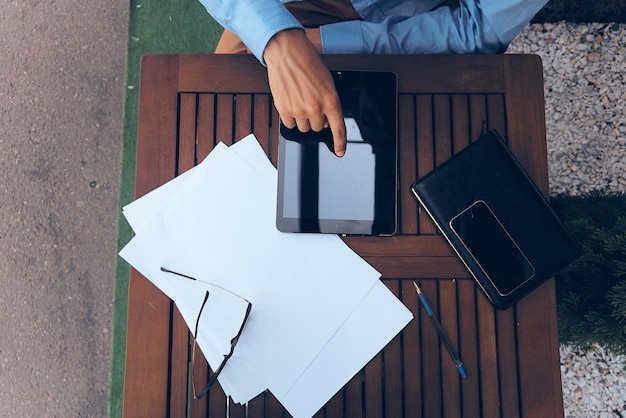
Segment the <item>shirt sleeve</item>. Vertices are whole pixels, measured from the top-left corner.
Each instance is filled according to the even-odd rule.
[[[384,54],[469,53],[496,53],[503,52],[514,38],[530,21],[535,14],[546,4],[548,0],[461,0],[458,8],[441,7],[431,11],[413,16],[387,16],[380,22],[350,21],[321,26],[322,49],[324,53],[353,53],[362,54],[375,53]]]
[[[226,29],[236,34],[258,59],[265,65],[263,58],[264,49],[271,38],[277,33],[283,30],[293,28],[302,28],[302,26],[288,10],[280,0],[200,0],[211,16]]]

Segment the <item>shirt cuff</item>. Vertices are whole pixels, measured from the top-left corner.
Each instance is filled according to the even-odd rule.
[[[238,17],[231,22],[232,26],[231,31],[237,34],[243,42],[263,65],[266,65],[263,56],[265,48],[272,37],[279,32],[287,29],[298,28],[303,28],[296,18],[281,4],[284,10],[280,13],[276,13],[276,6],[273,2],[267,1],[266,5],[256,8],[247,7],[245,2],[241,2],[241,6],[237,10],[235,14]]]
[[[361,28],[361,21],[351,21],[329,24],[320,27],[320,32],[322,48],[322,52],[326,54],[362,54],[366,53],[363,40]]]

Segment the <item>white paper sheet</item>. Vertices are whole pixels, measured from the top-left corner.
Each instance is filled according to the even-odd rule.
[[[168,201],[177,199],[178,194],[183,195],[192,191],[194,186],[205,177],[206,164],[200,164],[124,207],[123,213],[136,234],[140,233],[160,212]],[[176,277],[155,270],[152,276],[146,276],[176,303],[189,328],[193,331],[205,290],[212,288],[201,283],[191,284],[187,279]],[[219,379],[221,385],[225,393],[238,403],[244,403],[258,395],[267,388],[265,384],[261,383],[243,362],[237,367],[232,366],[238,360],[231,360],[227,364]],[[262,148],[252,134],[230,147],[230,150],[242,155],[242,159],[257,169],[259,174],[271,177],[275,170],[264,155]],[[217,349],[211,342],[217,339],[209,330],[201,334],[197,342],[208,362],[215,367],[222,360],[224,352]],[[245,308],[240,305],[225,305],[219,300],[212,299],[210,306],[218,310],[222,316],[237,322],[243,315]],[[225,342],[231,338],[232,332],[225,332],[221,337],[223,350]],[[172,282],[170,287],[163,282]],[[178,271],[185,275],[186,271]],[[203,322],[202,329],[207,326]],[[124,256],[124,250],[120,255]]]
[[[380,280],[372,288],[338,331],[286,394],[276,396],[283,406],[296,418],[311,417],[325,404],[391,340],[414,318],[411,313]]]
[[[274,224],[275,216],[276,183],[258,175],[256,170],[221,143],[207,158],[210,164],[201,163],[202,177],[190,177],[187,181],[189,192],[177,192],[122,251],[121,255],[148,278],[155,278],[158,288],[168,288],[172,285],[162,281],[156,260],[161,260],[166,267],[229,289],[251,301],[254,307],[246,330],[239,342],[237,354],[267,385],[272,392],[285,393],[373,285],[380,275],[346,246],[338,237],[331,235],[284,234],[277,231]]]
[[[282,234],[275,229],[276,191],[276,172],[252,135],[230,147],[219,144],[201,164],[124,208],[124,213],[137,235],[119,254],[174,300],[192,330],[206,285],[159,271],[161,266],[226,288],[250,300],[253,305],[249,321],[236,349],[219,379],[225,391],[236,402],[246,402],[268,387],[295,417],[312,415],[410,320],[410,313],[378,279],[380,275],[344,244],[337,236],[317,234]],[[215,333],[205,340],[201,330],[199,343],[211,365],[216,368],[225,345],[213,342],[220,339]],[[234,317],[229,329],[215,332],[230,335],[242,308],[223,306],[227,299],[214,299],[211,316],[223,312]]]

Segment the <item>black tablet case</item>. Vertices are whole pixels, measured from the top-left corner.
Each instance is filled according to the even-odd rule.
[[[580,249],[558,218],[541,192],[510,151],[496,131],[491,131],[420,179],[412,185],[412,191],[419,202],[433,220],[495,307],[504,310],[556,273],[560,269],[580,256]],[[504,290],[492,280],[452,226],[454,220],[473,206],[477,202],[484,202],[534,270],[532,275]],[[488,247],[490,236],[481,236],[480,240]],[[498,263],[498,259],[488,261]]]

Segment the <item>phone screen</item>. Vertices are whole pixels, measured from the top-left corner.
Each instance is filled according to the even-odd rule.
[[[535,270],[509,234],[484,201],[478,201],[451,220],[450,225],[459,238],[501,295],[507,295],[517,288],[523,283],[534,276]]]

